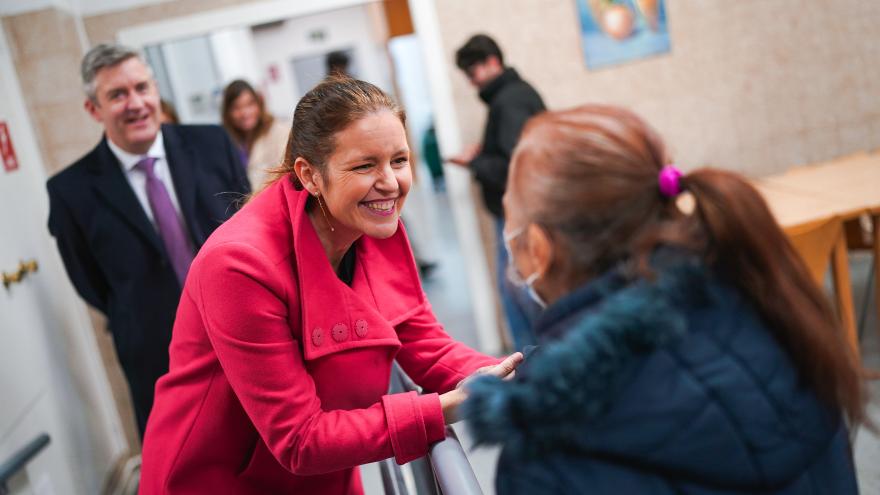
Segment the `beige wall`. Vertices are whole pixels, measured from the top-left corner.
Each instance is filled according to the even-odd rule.
[[[83,108],[84,99],[79,76],[79,62],[83,54],[76,32],[75,18],[67,12],[52,8],[3,18],[2,22],[7,35],[27,107],[33,123],[48,173],[53,173],[84,154],[97,140],[100,135],[100,127],[92,121]]]
[[[611,68],[587,71],[580,45],[580,30],[575,0],[438,0],[437,9],[450,70],[456,72],[452,54],[472,33],[485,32],[497,39],[509,63],[536,86],[550,108],[563,108],[586,102],[607,102],[631,107],[663,133],[677,162],[687,169],[710,163],[756,176],[781,171],[791,165],[822,160],[853,151],[880,147],[880,2],[859,0],[738,0],[734,1],[666,0],[672,53]],[[485,109],[459,72],[452,74],[453,90],[465,141],[479,139]]]

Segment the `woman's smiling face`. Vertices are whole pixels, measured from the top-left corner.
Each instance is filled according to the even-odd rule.
[[[396,232],[401,209],[411,186],[412,179],[405,128],[398,116],[389,110],[381,110],[362,117],[335,134],[335,150],[327,160],[322,179],[321,195],[331,222],[336,229],[343,228],[353,232],[381,239],[390,237]]]

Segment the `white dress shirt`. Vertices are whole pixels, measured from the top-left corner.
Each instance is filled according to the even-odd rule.
[[[167,190],[178,217],[186,230],[186,223],[181,213],[179,203],[166,157],[162,133],[160,129],[154,142],[146,154],[138,155],[130,153],[122,149],[111,140],[107,139],[109,147],[119,161],[123,172],[140,203],[149,220],[156,226],[155,221],[146,190],[146,173],[134,167],[145,157],[152,157],[157,159],[154,165],[154,174],[164,185]]]

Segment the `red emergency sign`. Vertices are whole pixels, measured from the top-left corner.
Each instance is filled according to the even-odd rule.
[[[6,122],[0,121],[0,155],[2,157],[4,168],[6,172],[11,172],[18,169],[18,162],[16,156],[8,130]]]

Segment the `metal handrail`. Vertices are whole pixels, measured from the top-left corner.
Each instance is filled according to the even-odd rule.
[[[462,446],[453,429],[447,425],[445,439],[432,445],[427,456],[408,463],[413,472],[417,495],[482,495],[482,491]],[[400,467],[390,459],[380,463],[381,472],[386,495],[407,495],[406,487],[402,484]],[[413,391],[421,392],[421,388],[411,380],[395,361],[392,373],[390,389],[392,393]],[[401,486],[401,490],[396,490],[395,481]]]
[[[404,481],[400,466],[395,463],[393,459],[385,459],[379,463],[380,471],[383,483],[383,487],[385,495],[408,495],[408,490]]]
[[[42,433],[26,445],[17,451],[7,460],[0,465],[0,495],[8,493],[7,482],[22,469],[41,451],[51,442],[50,436],[46,433]]]
[[[482,495],[482,491],[471,466],[461,445],[453,429],[447,425],[446,430],[446,439],[433,445],[428,455],[441,493],[445,495]]]

